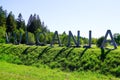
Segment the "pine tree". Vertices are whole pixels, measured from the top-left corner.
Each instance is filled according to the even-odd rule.
[[[33,15],[35,16],[31,15],[30,15],[27,26],[27,30],[32,33],[36,33],[34,32],[38,29],[39,25],[38,27],[39,22],[37,20],[36,14]]]
[[[2,9],[2,5],[0,8],[0,26],[3,26],[1,27],[5,26],[6,22],[6,12]]]
[[[32,14],[31,14],[28,20],[27,27],[29,27],[32,21]]]
[[[45,25],[43,21],[41,25],[41,30],[44,32],[49,32],[49,30],[48,30],[46,25]]]
[[[15,31],[16,27],[16,22],[13,14],[11,13],[13,12],[10,12],[7,18],[6,23],[6,32],[11,32]]]
[[[21,13],[19,13],[17,20],[17,29],[21,29],[20,28],[24,30],[25,30],[25,22],[23,18]]]
[[[48,31],[47,26],[44,25],[44,22],[41,22],[40,17],[39,19],[39,15],[34,14],[34,15],[31,14],[29,18],[27,26],[27,30],[32,33],[35,33],[40,30],[40,31],[45,32],[49,32],[49,29]],[[38,29],[39,29],[39,30],[38,31]]]

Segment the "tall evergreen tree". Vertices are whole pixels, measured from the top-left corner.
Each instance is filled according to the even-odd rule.
[[[5,26],[6,22],[6,13],[3,9],[1,5],[0,10],[0,26]]]
[[[28,20],[27,27],[29,27],[32,21],[32,14],[31,14]]]
[[[47,27],[44,23],[43,21],[41,24],[41,28],[43,32],[50,32],[47,28]]]
[[[37,15],[36,19],[37,23],[37,25],[41,30],[42,28],[41,24],[42,26],[41,21],[39,15]]]
[[[25,30],[25,22],[23,18],[21,13],[19,13],[17,20],[17,29],[21,29],[20,28],[24,30]]]
[[[34,33],[36,30],[36,23],[35,14],[34,16],[31,14],[28,21],[27,28],[28,31]]]
[[[16,28],[16,22],[13,14],[11,13],[13,12],[10,12],[6,20],[6,32],[13,32]]]
[[[27,30],[30,32],[35,33],[39,28],[40,31],[45,32],[50,31],[46,28],[48,27],[44,25],[44,22],[41,23],[41,21],[39,17],[39,15],[33,14],[35,15],[30,15],[27,26]]]

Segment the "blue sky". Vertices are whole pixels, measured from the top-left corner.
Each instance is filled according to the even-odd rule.
[[[67,34],[70,29],[73,33],[73,34],[77,34],[77,30],[80,30],[82,36],[88,37],[88,34],[89,30],[92,30],[92,33],[93,37],[99,37],[105,35],[106,31],[109,29],[113,30],[112,31],[112,33],[120,33],[119,26],[120,28],[120,0],[0,0],[0,5],[9,12],[12,11],[16,18],[17,18],[18,14],[21,13],[22,13],[23,17],[27,23],[30,14],[35,14],[33,13],[39,14],[42,22],[43,20],[48,27],[49,30],[54,32],[56,30],[60,33],[66,31]]]

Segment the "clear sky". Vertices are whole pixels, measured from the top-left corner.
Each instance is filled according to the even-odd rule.
[[[27,24],[27,22],[30,15],[31,14],[35,14],[33,13],[39,14],[42,22],[43,20],[48,27],[49,30],[54,32],[56,30],[60,33],[66,31],[67,34],[70,29],[73,33],[73,34],[77,34],[77,30],[80,30],[82,36],[88,37],[88,31],[92,29],[92,33],[93,37],[99,37],[105,35],[105,34],[108,28],[112,30],[112,33],[120,33],[120,28],[119,30],[120,24],[120,0],[0,0],[0,6],[1,6],[9,12],[10,12],[11,10],[17,19],[18,14],[21,13]]]

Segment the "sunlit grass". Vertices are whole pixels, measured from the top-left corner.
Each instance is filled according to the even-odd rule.
[[[88,72],[90,71],[86,72],[63,72],[57,69],[54,69],[52,70],[48,68],[44,68],[44,67],[39,68],[28,66],[20,65],[12,64],[5,62],[1,61],[3,62],[0,62],[0,79],[3,80],[120,80],[111,76],[105,76],[101,74],[93,72]]]

